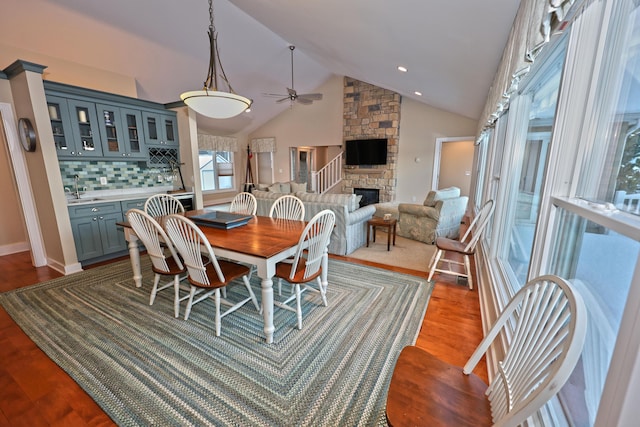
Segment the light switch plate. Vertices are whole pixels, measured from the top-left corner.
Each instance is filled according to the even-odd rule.
[[[100,177],[100,184],[103,185],[107,185],[107,178],[105,177]]]

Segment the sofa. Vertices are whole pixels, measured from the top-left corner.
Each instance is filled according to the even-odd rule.
[[[282,192],[255,190],[251,193],[256,197],[257,205],[257,216],[268,216],[271,207],[277,198],[285,194],[292,194],[301,199],[305,207],[305,220],[308,221],[319,212],[325,209],[331,209],[336,215],[336,223],[331,238],[328,250],[330,254],[343,255],[348,255],[358,248],[366,244],[366,222],[372,218],[376,208],[372,205],[359,207],[360,197],[353,194],[317,194],[300,191],[287,193]]]
[[[458,238],[461,221],[465,214],[469,197],[460,196],[460,189],[455,186],[443,189],[430,191],[422,205],[402,203],[398,204],[398,235],[414,240],[430,244],[434,244],[437,237]]]

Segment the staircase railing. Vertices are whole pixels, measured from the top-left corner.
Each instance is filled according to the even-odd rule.
[[[322,168],[318,171],[311,173],[311,190],[322,195],[341,182],[342,178],[342,169],[343,165],[342,160],[343,153],[341,151],[335,158],[330,161]]]

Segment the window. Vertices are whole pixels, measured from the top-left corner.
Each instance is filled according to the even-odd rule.
[[[515,116],[520,118],[521,124],[514,123],[515,144],[512,148],[510,161],[515,167],[509,179],[511,184],[509,205],[506,210],[508,219],[505,231],[508,241],[503,259],[515,275],[516,281],[512,288],[517,289],[526,282],[529,267],[542,191],[544,174],[546,167],[556,111],[566,44],[564,43],[556,48],[552,63],[535,75],[516,104],[517,111]]]
[[[202,191],[206,191],[225,190],[234,188],[234,165],[232,152],[219,152],[208,150],[199,150],[199,163],[200,175],[202,187]]]

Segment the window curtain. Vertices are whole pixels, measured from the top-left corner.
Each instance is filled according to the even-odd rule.
[[[564,29],[562,24],[576,0],[522,0],[514,21],[507,44],[504,51],[496,74],[488,95],[486,104],[480,118],[476,141],[479,145],[482,140],[486,140],[485,133],[494,126],[499,117],[508,109],[511,97],[517,90],[522,79],[529,72],[531,64],[543,48],[549,41],[554,30]]]
[[[198,146],[199,150],[205,150],[221,152],[238,152],[238,145],[237,138],[234,137],[218,136],[206,134],[198,134]]]
[[[251,151],[254,153],[276,152],[276,140],[273,136],[269,138],[255,138],[251,140]]]

